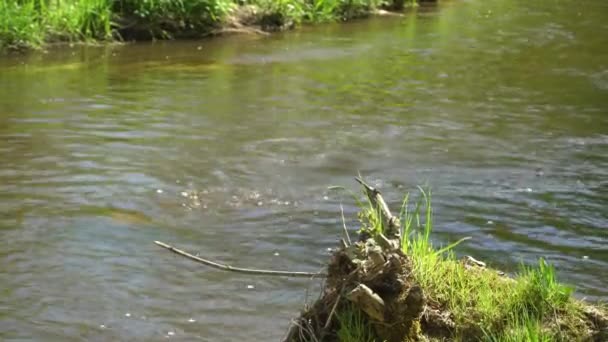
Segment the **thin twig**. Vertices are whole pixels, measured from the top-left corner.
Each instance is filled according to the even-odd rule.
[[[296,333],[299,333],[300,329],[300,325],[299,325],[297,320],[292,320],[289,328],[286,335],[285,336],[282,340],[282,342],[292,342],[294,339]]]
[[[235,267],[204,259],[159,241],[155,241],[156,244],[177,254],[198,262],[217,269],[234,272],[258,275],[279,276],[301,277],[305,277],[309,278],[314,277],[326,277],[327,275],[321,272],[316,273],[310,272],[302,272],[280,271],[271,270],[253,269]]]
[[[342,294],[342,292],[341,291],[336,299],[336,301],[331,310],[326,322],[324,326],[324,329],[328,329],[329,326],[331,322],[333,315],[334,315],[341,298]]]
[[[348,233],[345,221],[344,212],[342,204],[340,204],[341,214],[341,215],[343,226],[344,233],[348,243],[349,246],[350,244],[351,246],[352,242]]]

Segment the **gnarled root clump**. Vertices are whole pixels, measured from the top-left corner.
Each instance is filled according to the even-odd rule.
[[[420,320],[425,307],[425,295],[412,276],[410,259],[398,249],[387,246],[381,247],[372,237],[340,249],[335,252],[328,266],[328,277],[322,297],[296,321],[286,341],[301,341],[320,340],[329,341],[337,339],[336,334],[340,323],[337,317],[342,310],[360,309],[367,318],[377,337],[381,340],[391,342],[400,342],[408,340],[416,340],[420,329]]]

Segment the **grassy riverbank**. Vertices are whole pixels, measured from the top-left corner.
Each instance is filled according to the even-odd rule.
[[[435,309],[449,313],[454,324],[449,334],[460,339],[468,339],[473,337],[489,341],[574,341],[586,336],[590,338],[597,337],[588,335],[590,331],[597,330],[590,327],[588,318],[590,307],[572,296],[574,288],[558,282],[554,267],[541,258],[536,266],[521,266],[519,273],[510,277],[490,268],[469,262],[465,259],[458,260],[452,250],[458,243],[442,248],[435,248],[430,239],[433,225],[431,199],[430,195],[423,193],[423,200],[410,215],[406,210],[408,206],[406,199],[403,206],[404,225],[401,245],[404,252],[412,258],[414,277],[426,291],[431,303],[437,304]],[[368,215],[373,215],[374,211],[368,210]],[[380,222],[377,218],[371,222]]]
[[[398,10],[414,2],[411,0],[153,0],[0,0],[0,50],[11,48],[37,48],[53,42],[77,42],[106,41],[128,39],[155,39],[205,36],[225,27],[237,29],[244,27],[258,27],[264,30],[274,30],[292,27],[303,22],[319,22],[337,20],[345,20],[368,15],[381,8]]]
[[[423,192],[421,200],[411,209],[406,196],[400,213],[401,229],[402,272],[390,286],[390,277],[378,283],[375,279],[386,273],[386,269],[368,280],[358,280],[356,284],[367,284],[386,304],[385,314],[393,320],[395,311],[409,317],[404,321],[409,323],[393,326],[391,331],[402,325],[411,329],[406,340],[449,341],[548,341],[608,341],[608,312],[605,307],[596,307],[574,298],[572,287],[557,282],[555,268],[541,258],[535,266],[522,266],[518,274],[506,275],[470,257],[458,259],[452,250],[464,239],[442,248],[435,248],[431,241],[433,222],[430,194]],[[344,290],[354,285],[344,281],[368,263],[365,254],[377,247],[368,240],[382,241],[381,233],[386,233],[385,221],[380,217],[379,212],[371,205],[361,211],[362,233],[369,239],[360,246],[356,244],[337,251],[329,266],[328,284],[322,297],[303,317],[322,317],[328,320],[328,305],[335,313],[337,324],[332,325],[337,340],[347,342],[388,340],[377,336],[387,323],[376,324],[364,312],[365,308],[340,299],[349,296]],[[425,295],[421,305],[409,299],[412,289],[418,289]],[[394,291],[400,292],[399,298],[406,296],[404,308],[394,308]],[[394,259],[395,253],[384,251],[385,269]],[[354,267],[349,266],[352,253],[357,254]],[[315,335],[314,328],[303,329],[311,336]],[[336,289],[335,283],[339,283],[342,290]],[[330,336],[326,329],[321,333]],[[387,286],[393,288],[387,292]]]

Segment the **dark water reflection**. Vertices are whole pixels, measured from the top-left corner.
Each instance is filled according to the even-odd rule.
[[[461,250],[512,272],[518,264],[544,257],[559,266],[561,279],[577,286],[578,294],[595,300],[608,298],[608,112],[608,4],[589,0],[574,7],[568,2],[469,1],[444,3],[437,8],[421,8],[404,18],[388,18],[311,28],[269,38],[233,37],[213,41],[147,44],[102,48],[79,48],[0,60],[0,237],[4,244],[0,251],[0,339],[95,340],[277,340],[303,303],[307,292],[316,295],[315,282],[298,279],[253,278],[203,268],[159,250],[151,241],[162,240],[224,262],[251,267],[317,271],[340,234],[339,203],[343,201],[350,228],[356,228],[355,209],[349,197],[326,190],[332,184],[356,189],[353,177],[358,171],[381,188],[395,206],[406,191],[414,191],[419,184],[433,185],[438,244],[471,236]]]

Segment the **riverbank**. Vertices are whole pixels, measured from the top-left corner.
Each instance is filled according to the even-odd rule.
[[[413,0],[285,0],[278,1],[262,0],[174,0],[158,1],[124,0],[23,0],[21,1],[0,1],[0,51],[5,50],[40,48],[50,43],[61,42],[121,41],[182,38],[197,38],[225,32],[242,32],[261,33],[289,29],[301,24],[353,19],[368,16],[381,10],[399,11],[417,2]]]
[[[334,252],[327,269],[327,278],[322,296],[295,321],[284,341],[386,341],[391,342],[414,341],[606,341],[608,337],[608,311],[605,307],[597,307],[573,297],[574,288],[557,281],[555,268],[541,258],[535,267],[522,266],[518,274],[509,275],[494,269],[470,256],[457,259],[452,249],[468,238],[463,238],[443,248],[434,247],[430,238],[433,228],[431,194],[421,191],[421,199],[411,208],[406,195],[398,217],[393,215],[378,191],[362,182],[368,198],[368,205],[363,207],[359,215],[361,226],[358,241],[352,240],[345,229],[341,247]]]

